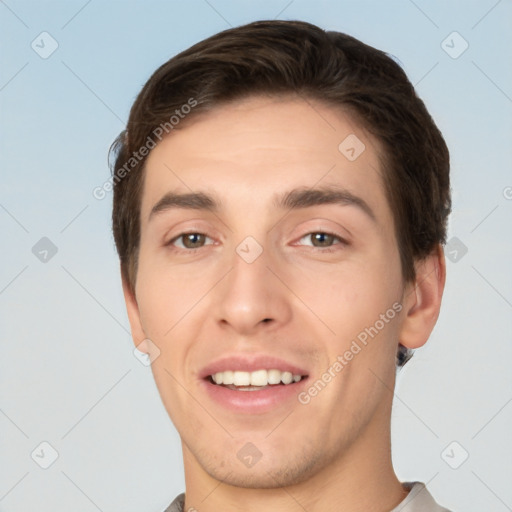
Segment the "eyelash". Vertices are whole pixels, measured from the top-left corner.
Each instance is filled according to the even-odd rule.
[[[170,240],[166,245],[169,246],[173,246],[174,242],[188,235],[203,235],[207,238],[208,238],[212,239],[205,233],[203,233],[199,231],[190,231],[186,232],[183,232],[178,235]],[[186,252],[191,252],[195,251],[204,247],[205,246],[196,248],[189,249],[185,248],[185,249],[177,247],[173,247],[174,250]]]
[[[334,248],[339,245],[344,246],[348,245],[347,241],[339,235],[333,232],[320,230],[318,231],[314,231],[307,233],[298,240],[301,240],[309,236],[316,234],[321,234],[334,237],[333,238],[339,242],[327,247],[308,246],[315,250],[326,253],[332,253],[340,249]]]
[[[327,247],[320,247],[310,246],[313,250],[317,250],[323,252],[331,253],[336,251],[338,249],[333,249],[334,246],[339,245],[348,245],[345,239],[335,233],[328,231],[313,231],[306,234],[299,238],[299,241],[309,236],[316,234],[321,234],[331,236],[339,242]],[[205,233],[198,231],[189,231],[181,233],[172,239],[164,245],[173,247],[173,250],[180,252],[194,252],[205,247],[205,246],[194,248],[182,248],[173,246],[176,241],[188,235],[204,235],[206,238],[213,239]],[[213,245],[212,243],[207,245]]]

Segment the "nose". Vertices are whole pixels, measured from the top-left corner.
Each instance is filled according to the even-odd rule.
[[[263,330],[272,330],[289,322],[292,315],[291,303],[286,288],[280,280],[276,277],[274,269],[269,270],[269,262],[276,268],[277,262],[271,262],[268,252],[264,250],[256,260],[249,262],[238,254],[234,255],[231,270],[217,287],[214,307],[217,322],[224,328],[230,328],[240,335],[248,335],[257,333]]]

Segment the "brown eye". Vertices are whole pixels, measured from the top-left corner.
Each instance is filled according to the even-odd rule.
[[[331,234],[322,232],[316,233],[310,233],[309,235],[313,244],[313,246],[318,247],[330,247],[334,242],[337,237]]]
[[[336,234],[327,232],[320,231],[318,232],[310,232],[303,236],[299,241],[299,245],[300,245],[312,248],[312,250],[322,252],[332,252],[340,250],[349,245],[346,240]]]
[[[171,244],[183,249],[195,249],[203,247],[208,237],[201,233],[183,233],[171,241]]]

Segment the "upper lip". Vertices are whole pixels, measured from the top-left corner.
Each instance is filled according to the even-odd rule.
[[[199,374],[200,378],[206,378],[216,373],[226,371],[243,371],[250,372],[263,369],[276,369],[282,372],[290,372],[294,375],[308,376],[308,371],[296,365],[279,358],[268,355],[233,355],[231,356],[225,356],[209,364],[202,369]]]

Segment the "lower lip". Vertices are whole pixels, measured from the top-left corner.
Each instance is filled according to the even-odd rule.
[[[201,384],[204,388],[207,394],[212,400],[229,410],[240,413],[248,413],[252,414],[269,412],[280,406],[293,400],[298,401],[297,397],[303,388],[307,378],[303,378],[301,381],[292,383],[287,385],[278,385],[272,386],[256,391],[241,391],[233,390],[223,386],[214,384],[207,380],[202,380]]]

